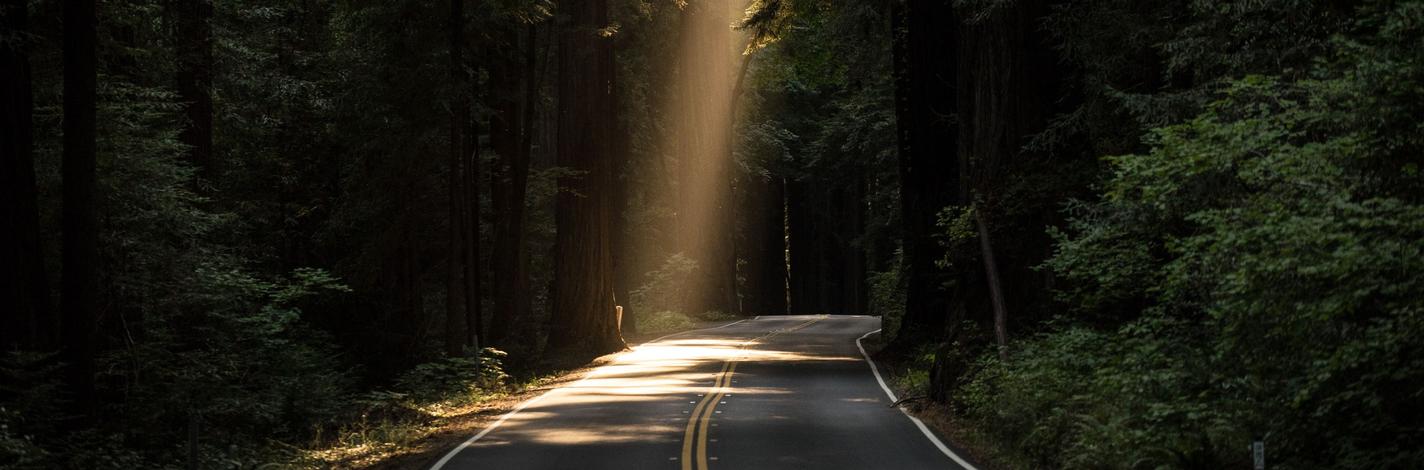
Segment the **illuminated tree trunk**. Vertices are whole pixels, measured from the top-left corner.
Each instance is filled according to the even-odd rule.
[[[615,322],[612,247],[615,215],[612,210],[615,179],[612,138],[617,117],[613,94],[613,39],[601,31],[608,25],[607,0],[571,0],[560,5],[566,22],[559,32],[558,140],[557,159],[559,166],[575,170],[577,174],[560,178],[556,212],[555,281],[548,347],[557,350],[571,350],[586,354],[600,354],[625,348]]]
[[[723,0],[707,0],[689,4],[683,11],[682,48],[679,65],[680,71],[677,131],[675,135],[679,160],[678,250],[697,261],[698,267],[684,309],[693,312],[714,311],[739,312],[736,278],[735,232],[730,168],[732,111],[733,49],[728,3]]]

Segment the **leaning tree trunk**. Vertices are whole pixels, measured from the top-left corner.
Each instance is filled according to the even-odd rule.
[[[608,23],[607,0],[572,0],[561,5],[566,22],[559,33],[558,131],[557,160],[559,166],[575,170],[577,174],[560,178],[556,212],[555,281],[548,346],[552,349],[599,355],[626,347],[615,324],[612,247],[613,235],[612,187],[615,183],[611,141],[617,116],[612,94],[613,62],[612,39],[599,33]]]
[[[68,377],[77,409],[86,414],[93,409],[94,374],[97,325],[98,284],[97,275],[98,241],[95,209],[96,163],[96,83],[97,73],[96,50],[96,6],[94,0],[71,0],[64,2],[63,77],[62,242],[63,276],[61,282],[64,358],[68,365]]]
[[[986,279],[990,292],[991,303],[994,313],[993,321],[999,358],[1006,359],[1008,350],[1007,339],[1007,311],[1002,290],[997,261],[994,255],[989,230],[982,212],[975,211],[974,218],[981,249],[981,256],[985,269]]]

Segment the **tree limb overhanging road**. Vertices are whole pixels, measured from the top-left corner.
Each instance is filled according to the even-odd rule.
[[[431,470],[508,468],[535,469],[575,468],[588,469],[664,468],[685,470],[787,468],[861,468],[865,469],[974,468],[916,420],[889,405],[895,401],[858,342],[881,328],[879,318],[862,316],[775,316],[744,320],[719,327],[686,332],[649,342],[577,382],[555,389],[523,404],[438,460]]]

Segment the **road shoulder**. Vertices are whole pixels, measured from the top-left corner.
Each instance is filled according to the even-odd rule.
[[[579,381],[596,369],[614,362],[637,346],[653,341],[691,331],[728,325],[742,319],[718,321],[696,321],[686,328],[625,334],[625,339],[631,350],[604,355],[580,365],[570,367],[529,383],[518,390],[480,404],[451,416],[436,418],[421,430],[425,434],[412,444],[396,449],[376,452],[346,461],[329,462],[330,468],[347,469],[394,470],[400,469],[421,470],[428,469],[449,452],[524,403],[559,387]]]
[[[989,440],[968,423],[956,418],[949,405],[924,399],[925,392],[909,385],[911,381],[906,379],[912,372],[909,362],[903,358],[880,353],[884,346],[882,334],[873,334],[864,338],[862,346],[874,361],[885,383],[901,401],[900,408],[911,416],[920,420],[957,454],[980,470],[995,470],[1006,468],[998,464],[998,452]]]

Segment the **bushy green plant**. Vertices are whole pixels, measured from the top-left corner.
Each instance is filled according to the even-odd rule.
[[[657,312],[676,311],[683,307],[687,290],[690,285],[691,278],[698,268],[696,261],[680,253],[675,253],[667,258],[658,269],[645,274],[645,283],[630,292],[631,300],[636,312]]]
[[[420,401],[431,401],[445,399],[457,395],[475,395],[501,390],[509,376],[503,369],[503,358],[507,356],[505,352],[492,348],[484,348],[479,357],[453,357],[420,364],[400,376],[395,383],[396,390]]]
[[[1148,153],[1110,158],[1113,171],[1098,201],[1073,205],[1072,219],[1046,266],[1066,281],[1061,296],[1086,326],[1070,326],[1019,344],[1006,362],[985,358],[981,372],[961,394],[971,415],[1040,465],[1082,468],[1209,468],[1244,465],[1253,436],[1266,438],[1270,462],[1278,468],[1408,468],[1424,461],[1417,443],[1424,439],[1424,308],[1424,182],[1419,177],[1418,156],[1424,152],[1424,135],[1416,117],[1424,114],[1424,59],[1417,46],[1424,37],[1424,5],[1382,2],[1364,6],[1353,35],[1339,37],[1307,78],[1249,76],[1233,81],[1207,110],[1189,121],[1155,130]]]
[[[905,293],[905,288],[900,271],[903,254],[902,250],[896,249],[894,261],[886,271],[872,272],[868,275],[869,294],[868,305],[870,315],[881,317],[882,333],[887,340],[893,338],[894,333],[898,331],[900,321],[904,313]]]
[[[673,311],[660,311],[658,312],[639,312],[639,330],[643,333],[656,333],[678,331],[692,328],[695,324],[694,320],[688,315]]]

